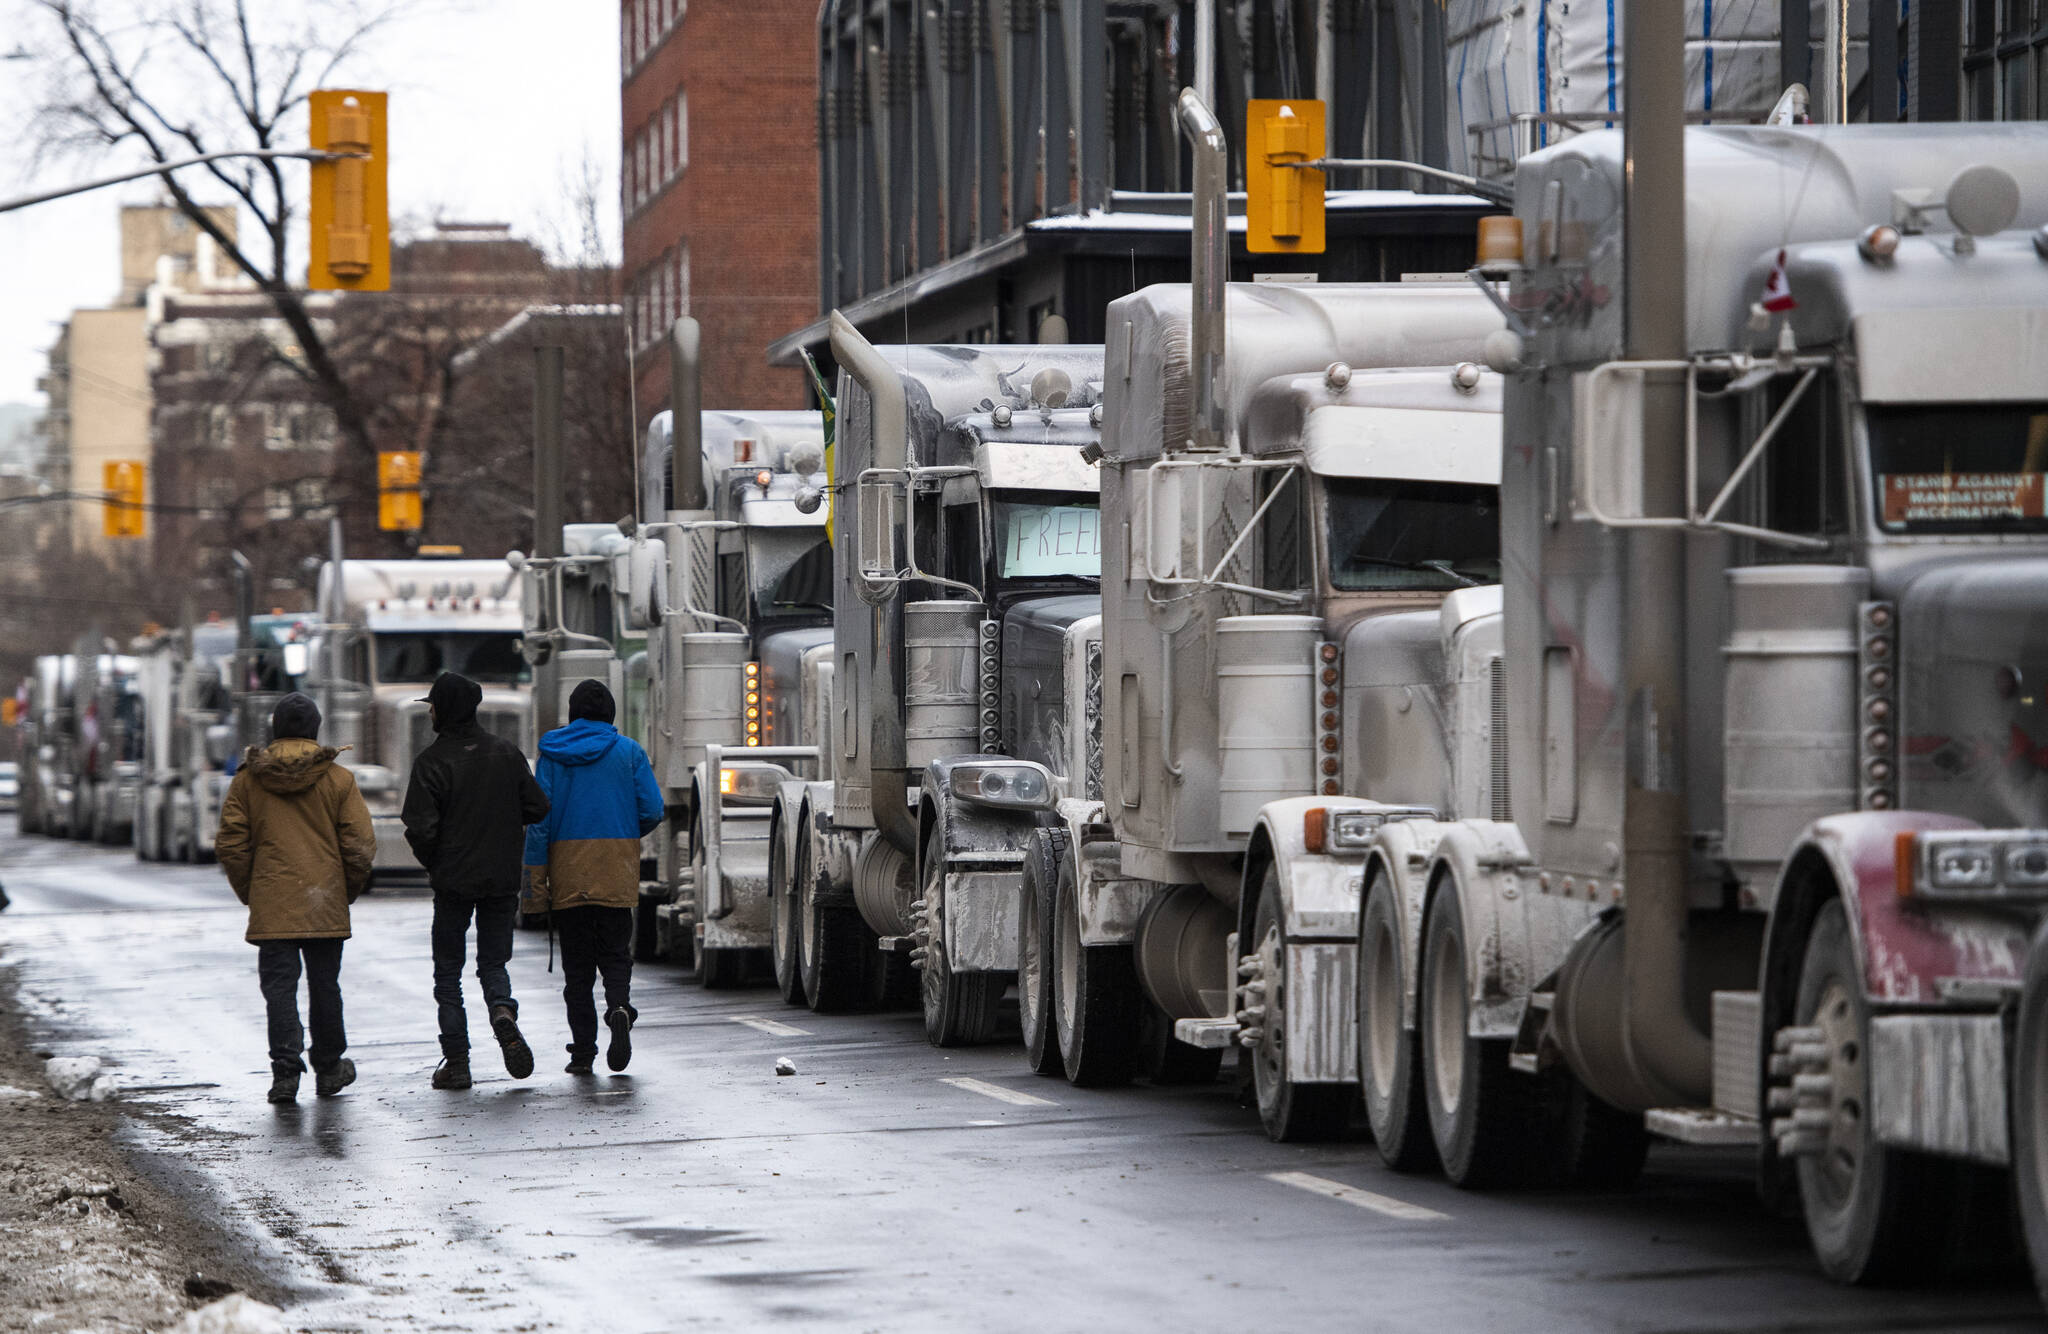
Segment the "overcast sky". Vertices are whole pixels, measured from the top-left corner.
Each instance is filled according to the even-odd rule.
[[[390,90],[390,200],[394,215],[469,221],[503,221],[544,244],[576,244],[573,184],[589,161],[601,172],[606,246],[616,256],[619,131],[618,6],[606,0],[448,0],[411,6],[404,21],[382,33],[354,65],[345,85]],[[0,216],[0,402],[42,402],[34,386],[59,325],[73,308],[107,304],[118,293],[118,205],[156,200],[159,187],[145,180]],[[0,198],[13,197],[143,164],[140,154],[36,163],[23,128],[43,89],[41,71],[29,60],[0,60],[0,123],[11,128],[0,148]],[[25,37],[32,47],[41,22],[23,0],[0,0],[0,56]],[[314,0],[260,0],[265,11],[316,13],[328,8]],[[218,203],[225,191],[199,196]]]

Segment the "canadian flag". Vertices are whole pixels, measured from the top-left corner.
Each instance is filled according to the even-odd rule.
[[[1774,313],[1781,313],[1795,308],[1797,303],[1790,290],[1786,267],[1787,261],[1787,251],[1780,249],[1768,276],[1760,304],[1764,310]]]

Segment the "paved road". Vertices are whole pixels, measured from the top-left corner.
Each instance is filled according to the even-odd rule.
[[[473,1092],[440,1094],[426,1084],[436,1056],[423,896],[381,893],[359,902],[343,975],[358,1083],[344,1098],[269,1108],[260,995],[239,909],[214,869],[149,867],[116,850],[16,837],[0,816],[0,876],[15,904],[0,920],[0,966],[12,966],[52,1047],[112,1059],[150,1112],[136,1132],[141,1148],[181,1159],[214,1208],[248,1231],[304,1293],[293,1319],[313,1330],[633,1331],[705,1328],[1084,1330],[1990,1330],[2040,1327],[2026,1289],[1877,1293],[1836,1289],[1812,1273],[1799,1229],[1756,1211],[1741,1156],[1660,1147],[1641,1185],[1628,1193],[1474,1195],[1384,1170],[1369,1145],[1272,1146],[1229,1087],[1083,1091],[1030,1075],[1014,1046],[942,1054],[927,1047],[915,1015],[825,1017],[784,1009],[771,990],[712,994],[662,965],[641,970],[635,1060],[629,1073],[578,1082],[559,1072],[565,1031],[542,936],[522,935],[512,970],[541,1067],[523,1084],[483,1061]],[[795,1078],[772,1074],[779,1056],[797,1062]]]

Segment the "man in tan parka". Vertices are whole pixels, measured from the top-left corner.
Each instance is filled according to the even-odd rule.
[[[246,939],[257,946],[259,982],[266,1002],[273,1082],[267,1098],[274,1104],[295,1101],[301,1076],[304,1033],[296,999],[302,960],[308,986],[312,1062],[319,1096],[335,1095],[355,1079],[354,1063],[343,1056],[346,1046],[339,975],[343,945],[350,934],[349,906],[369,883],[376,845],[371,819],[351,771],[333,762],[340,752],[317,742],[320,714],[312,699],[295,692],[282,699],[272,714],[272,743],[247,749],[223,804],[214,849],[237,897],[250,909]]]

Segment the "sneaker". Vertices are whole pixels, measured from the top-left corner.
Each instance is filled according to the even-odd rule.
[[[351,1059],[341,1058],[324,1070],[316,1071],[316,1094],[321,1097],[335,1096],[356,1080],[356,1069]]]
[[[525,1079],[532,1074],[534,1067],[534,1055],[517,1026],[515,1014],[509,1006],[498,1006],[491,1013],[491,1025],[500,1044],[507,1071],[514,1079]]]
[[[296,1101],[302,1073],[298,1067],[273,1064],[273,1081],[267,1095],[268,1102],[272,1104],[288,1104]]]
[[[631,1056],[630,1029],[634,1020],[631,1013],[626,1007],[615,1007],[607,1013],[605,1021],[612,1034],[606,1055],[609,1070],[616,1072],[624,1070],[630,1062]]]
[[[467,1055],[460,1057],[445,1057],[432,1076],[432,1088],[445,1090],[465,1090],[472,1087],[472,1079]]]
[[[594,1053],[579,1053],[573,1048],[569,1048],[570,1060],[564,1068],[565,1072],[574,1076],[588,1076],[594,1074]]]

